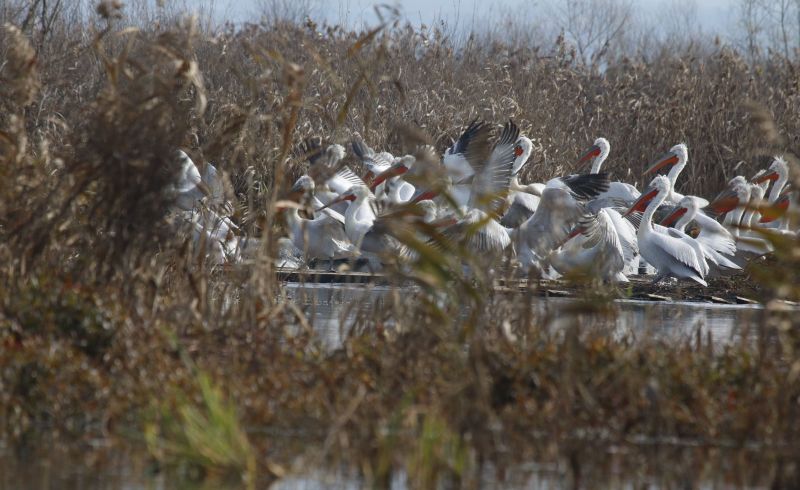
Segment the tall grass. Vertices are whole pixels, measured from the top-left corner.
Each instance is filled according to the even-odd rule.
[[[689,143],[691,162],[680,190],[710,195],[733,173],[750,173],[763,163],[762,155],[796,148],[798,95],[793,63],[777,57],[754,67],[725,45],[702,58],[667,52],[652,60],[615,59],[602,74],[580,65],[563,39],[540,50],[487,41],[456,46],[439,32],[387,25],[361,34],[332,27],[279,23],[206,33],[188,21],[130,29],[113,3],[106,2],[93,27],[64,23],[37,49],[30,35],[7,25],[2,32],[0,150],[0,432],[11,441],[50,431],[64,437],[148,431],[152,453],[164,462],[188,461],[207,469],[230,468],[254,482],[304,468],[298,461],[357,469],[377,486],[386,485],[394,471],[405,469],[414,485],[477,484],[484,470],[537,460],[565,465],[576,487],[602,472],[608,446],[632,452],[622,466],[633,467],[642,447],[702,448],[710,461],[717,450],[752,457],[771,471],[726,472],[738,481],[790,486],[797,481],[798,319],[793,313],[769,308],[757,333],[721,348],[702,336],[679,343],[614,335],[608,325],[614,307],[596,295],[551,318],[534,315],[530,293],[496,293],[490,272],[466,279],[460,273],[461,261],[477,261],[456,247],[428,251],[415,269],[392,271],[393,285],[412,278],[421,289],[398,289],[348,324],[342,345],[330,350],[299,309],[284,299],[267,257],[282,226],[273,204],[306,164],[291,150],[308,135],[345,143],[356,130],[374,147],[410,151],[418,140],[430,139],[441,152],[464,122],[476,116],[498,121],[513,117],[537,143],[523,181],[576,171],[571,162],[599,134],[614,144],[609,168],[624,180],[642,183],[637,171],[656,154],[680,140]],[[200,163],[213,160],[231,180],[242,230],[265,239],[262,256],[237,279],[197,265],[181,230],[169,221],[167,211],[177,167],[171,152],[181,145]],[[774,297],[798,298],[797,242],[788,240],[778,247],[777,267],[759,279]],[[680,481],[667,460],[651,464],[665,482]],[[155,400],[178,400],[159,406],[160,419],[150,419]]]

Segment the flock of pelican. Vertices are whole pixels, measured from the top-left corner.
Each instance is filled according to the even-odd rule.
[[[299,178],[280,204],[290,235],[280,241],[279,267],[296,267],[325,262],[330,270],[338,260],[366,259],[372,271],[389,260],[414,261],[418,251],[409,242],[433,241],[419,230],[433,230],[476,257],[507,260],[521,271],[549,278],[579,274],[605,281],[627,281],[630,274],[653,273],[655,283],[668,278],[692,280],[705,286],[707,277],[741,269],[748,261],[772,252],[771,233],[797,237],[789,216],[797,212],[797,194],[788,187],[789,167],[784,159],[776,156],[769,167],[750,179],[740,176],[731,179],[726,189],[711,201],[676,192],[676,182],[688,162],[688,147],[677,143],[643,173],[656,175],[643,192],[628,183],[611,181],[601,169],[610,152],[610,143],[601,137],[578,159],[577,166],[590,165],[589,173],[556,177],[544,183],[520,184],[519,175],[531,156],[534,144],[510,121],[501,128],[474,120],[439,160],[431,146],[421,146],[411,155],[398,156],[373,150],[357,135],[349,146],[364,172],[361,177],[344,163],[347,151],[337,143],[323,148],[318,138],[306,141],[301,150],[309,162],[307,173]],[[182,151],[182,171],[176,204],[195,228],[195,241],[202,241],[216,263],[236,261],[246,254],[247,240],[238,237],[236,226],[223,211],[198,211],[197,202],[216,202],[216,209],[225,208],[215,168],[209,164],[202,175]],[[398,224],[414,226],[398,230]]]

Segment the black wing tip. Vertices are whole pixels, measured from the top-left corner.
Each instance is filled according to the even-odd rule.
[[[365,150],[362,143],[354,139],[351,143],[351,147],[353,151],[353,152],[359,159],[363,160],[365,157]]]
[[[505,144],[515,144],[519,136],[520,132],[519,128],[512,119],[508,119],[510,120],[504,125],[500,138],[497,143],[498,145]]]
[[[609,179],[607,173],[599,173],[595,174],[586,174],[571,176],[563,180],[575,196],[584,199],[593,199],[603,192],[607,191],[609,187]]]
[[[453,154],[463,154],[468,148],[469,144],[475,137],[478,133],[490,127],[486,122],[476,117],[469,124],[463,131],[453,146],[452,151]]]
[[[304,139],[302,143],[299,146],[299,154],[306,159],[313,165],[318,161],[322,153],[322,138],[318,136],[311,136]]]

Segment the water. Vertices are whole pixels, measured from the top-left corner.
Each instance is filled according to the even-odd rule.
[[[68,449],[56,444],[12,451],[0,445],[0,490],[39,489],[80,490],[167,490],[172,489],[193,490],[246,489],[238,480],[198,480],[178,476],[174,473],[155,471],[143,451],[133,451],[109,445],[101,440],[94,445]],[[622,448],[615,449],[606,447],[595,452],[596,461],[586,458],[580,488],[634,489],[645,488],[694,488],[710,490],[716,488],[767,488],[769,478],[755,462],[752,471],[730,468],[730,461],[741,461],[748,454],[717,450],[712,456],[670,449],[640,449],[634,456]],[[537,489],[575,488],[568,461],[546,464],[530,463],[502,469],[487,463],[478,474],[482,488]],[[324,471],[311,468],[301,471],[302,465],[294,473],[274,482],[260,481],[256,488],[270,488],[282,490],[297,490],[357,489],[370,487],[369,481],[351,471]],[[389,482],[389,489],[400,490],[417,486],[403,470],[394,473]],[[750,454],[747,461],[756,462],[759,454]],[[439,488],[459,488],[456,483]]]
[[[760,324],[764,310],[761,305],[731,305],[681,301],[653,301],[624,299],[614,301],[615,315],[610,319],[615,336],[629,335],[638,338],[660,338],[678,341],[695,337],[699,334],[705,339],[710,337],[718,346],[739,339],[743,333],[756,331],[755,326]],[[304,284],[290,283],[286,285],[286,297],[299,306],[314,329],[322,336],[328,346],[333,347],[340,345],[346,333],[345,328],[355,320],[359,313],[368,313],[374,305],[380,306],[389,295],[405,294],[409,292],[386,286],[326,284]],[[573,317],[561,314],[576,303],[574,299],[566,298],[532,296],[534,315],[555,327],[573,321]]]

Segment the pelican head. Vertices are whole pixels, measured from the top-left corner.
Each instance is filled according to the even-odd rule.
[[[662,170],[666,168],[671,168],[670,173],[672,173],[674,169],[682,169],[688,160],[688,149],[686,145],[681,143],[674,146],[666,153],[657,159],[645,170],[644,175]]]
[[[372,194],[370,190],[366,185],[358,184],[353,186],[348,194],[345,198],[348,200],[363,200],[369,198]],[[352,198],[349,197],[352,196]]]
[[[750,182],[751,186],[751,195],[757,186],[759,188],[766,194],[766,190],[769,186],[772,180],[770,172],[764,169],[761,169],[753,176]]]
[[[750,185],[743,176],[737,176],[729,181],[727,189],[721,192],[706,208],[717,213],[723,214],[731,211],[743,204],[749,201],[751,192]]]
[[[644,212],[651,201],[660,195],[666,195],[671,189],[671,184],[669,179],[665,176],[661,175],[657,175],[651,182],[649,186],[633,204],[624,215],[626,216],[631,214],[634,212]]]
[[[290,190],[290,194],[293,195],[311,193],[315,190],[315,184],[312,178],[307,175],[303,175],[298,179]]]
[[[366,185],[361,184],[357,184],[353,186],[346,192],[319,209],[325,209],[344,201],[355,201],[358,199],[362,200],[372,196],[372,193]]]
[[[593,144],[579,159],[575,166],[579,166],[592,159],[592,173],[598,173],[602,164],[605,160],[610,152],[610,144],[606,138],[600,137],[595,140]]]
[[[670,226],[682,217],[687,214],[691,217],[694,217],[701,207],[698,198],[691,196],[684,196],[669,215],[662,220],[660,224],[664,226]]]
[[[379,174],[375,178],[372,182],[369,188],[373,190],[379,185],[385,181],[394,177],[404,174],[410,170],[416,162],[416,158],[412,155],[406,155],[399,158],[392,164],[390,168]]]
[[[788,162],[781,156],[776,156],[766,172],[759,172],[753,179],[753,183],[760,184],[768,181],[770,182],[778,180],[788,175]]]
[[[533,149],[533,144],[531,140],[525,136],[519,136],[515,143],[514,151],[515,159],[512,169],[512,175],[517,175],[531,156]]]

